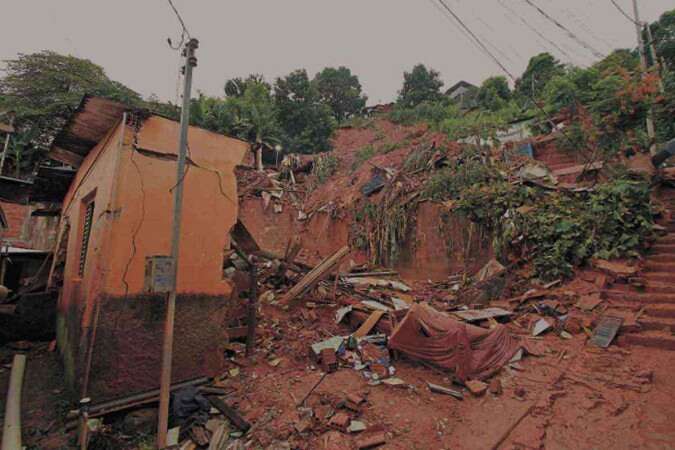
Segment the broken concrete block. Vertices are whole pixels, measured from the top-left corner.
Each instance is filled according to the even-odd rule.
[[[347,430],[350,433],[356,433],[361,432],[366,430],[366,425],[364,422],[360,421],[352,420]]]
[[[497,396],[501,395],[503,391],[502,386],[501,380],[498,378],[493,378],[490,383],[489,385],[489,389],[490,393]]]
[[[471,394],[475,396],[480,396],[484,395],[487,390],[488,386],[487,384],[481,381],[477,380],[469,380],[465,383]]]
[[[359,450],[371,448],[386,443],[386,437],[384,432],[380,432],[372,434],[365,436],[363,436],[355,442]]]
[[[338,364],[335,352],[332,348],[325,348],[321,350],[320,356],[321,360],[320,363],[323,371],[327,373],[331,373],[337,370]]]
[[[329,422],[329,426],[338,430],[342,431],[346,431],[349,425],[351,420],[349,415],[343,412],[341,412],[336,414],[331,418]]]

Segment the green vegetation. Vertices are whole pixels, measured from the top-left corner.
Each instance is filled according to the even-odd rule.
[[[537,276],[546,281],[570,276],[574,267],[581,265],[591,257],[608,258],[635,256],[651,232],[652,222],[648,184],[643,180],[620,178],[610,182],[598,185],[589,193],[548,192],[502,182],[480,185],[465,190],[458,203],[458,210],[474,221],[493,230],[495,249],[502,257],[533,261]]]
[[[474,154],[460,159],[461,163],[456,162],[450,166],[436,171],[427,181],[424,188],[424,197],[432,200],[441,201],[459,198],[465,190],[478,185],[482,185],[497,181],[502,181],[503,178],[499,172],[492,168],[486,165],[479,155]]]
[[[319,93],[322,102],[326,104],[331,108],[333,116],[338,123],[342,122],[361,113],[366,104],[367,98],[362,91],[362,87],[357,76],[352,74],[351,70],[342,66],[336,69],[328,67],[324,69],[315,76],[313,83]]]
[[[440,78],[440,73],[421,64],[417,64],[410,72],[404,72],[404,82],[397,101],[398,104],[406,108],[412,108],[417,106],[424,102],[433,102],[438,101],[442,98],[441,89],[444,83]]]
[[[313,175],[315,175],[317,180],[319,184],[322,184],[336,172],[339,166],[339,161],[337,157],[331,154],[325,154],[315,159],[314,164],[312,171]]]
[[[143,105],[140,95],[118,82],[109,79],[103,68],[85,59],[61,55],[51,51],[43,51],[31,54],[19,54],[16,59],[5,61],[4,77],[0,78],[0,111],[12,111],[15,115],[15,127],[18,133],[13,140],[8,155],[9,165],[13,167],[17,177],[22,173],[31,172],[37,163],[42,158],[54,138],[80,103],[84,94],[90,94],[105,97],[135,106]],[[0,117],[0,121],[5,122],[9,119]]]
[[[375,147],[371,144],[370,144],[363,147],[356,151],[354,160],[352,164],[351,170],[354,171],[359,168],[362,164],[370,159],[375,156],[378,152]]]

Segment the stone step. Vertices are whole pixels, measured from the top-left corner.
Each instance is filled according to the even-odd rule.
[[[643,273],[642,277],[649,283],[653,282],[666,283],[671,283],[675,282],[675,278],[674,274],[668,272],[651,271]]]
[[[671,254],[675,255],[675,242],[670,244],[666,243],[662,243],[659,239],[652,247],[649,251],[653,254],[667,254]]]
[[[675,351],[675,337],[667,333],[656,331],[648,331],[650,332],[628,333],[624,334],[619,337],[619,344],[622,345],[628,344],[629,345],[636,345],[664,350]]]
[[[661,245],[665,244],[667,245],[671,244],[675,244],[675,233],[671,233],[667,235],[662,237],[661,237],[656,241],[655,246],[657,245]]]
[[[669,317],[655,317],[650,314],[642,315],[638,320],[639,327],[643,330],[654,331],[663,331],[672,334],[675,329],[675,318]],[[646,312],[648,308],[646,308],[645,311]]]
[[[673,273],[675,277],[675,262],[665,262],[651,261],[650,258],[645,262],[644,267],[648,272],[660,272]]]
[[[622,302],[629,302],[647,304],[675,304],[675,294],[649,293],[628,292],[620,291],[615,291],[610,289],[603,292],[604,299],[614,300]]]
[[[674,283],[670,283],[653,281],[647,281],[645,288],[637,288],[629,284],[617,283],[610,286],[609,290],[616,292],[623,292],[637,294],[654,293],[671,294],[675,294],[675,279]]]
[[[648,255],[646,257],[647,262],[668,263],[673,263],[675,266],[675,253],[659,252],[658,254],[654,254]]]
[[[644,320],[655,324],[654,320],[664,319],[668,319],[668,322],[659,323],[660,329],[664,326],[675,326],[675,304],[643,304],[638,302],[620,301],[610,300],[609,307],[613,310],[623,310],[636,315],[640,310],[644,311],[638,320],[639,323],[643,323]]]

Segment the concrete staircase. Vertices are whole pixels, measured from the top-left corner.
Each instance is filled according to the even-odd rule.
[[[628,284],[614,284],[603,292],[603,296],[609,301],[611,308],[626,311],[632,311],[634,316],[638,316],[636,321],[627,321],[626,326],[621,329],[621,342],[675,351],[675,218],[663,224],[667,229],[667,234],[659,238],[646,256],[642,278],[645,288],[636,288]],[[669,209],[675,212],[675,189],[662,189],[661,198]]]

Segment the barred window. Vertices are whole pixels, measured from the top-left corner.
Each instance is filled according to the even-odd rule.
[[[83,276],[86,262],[87,253],[93,218],[95,203],[94,201],[90,201],[86,206],[82,231],[82,235],[80,255],[79,262],[79,271],[78,269],[79,276]]]

